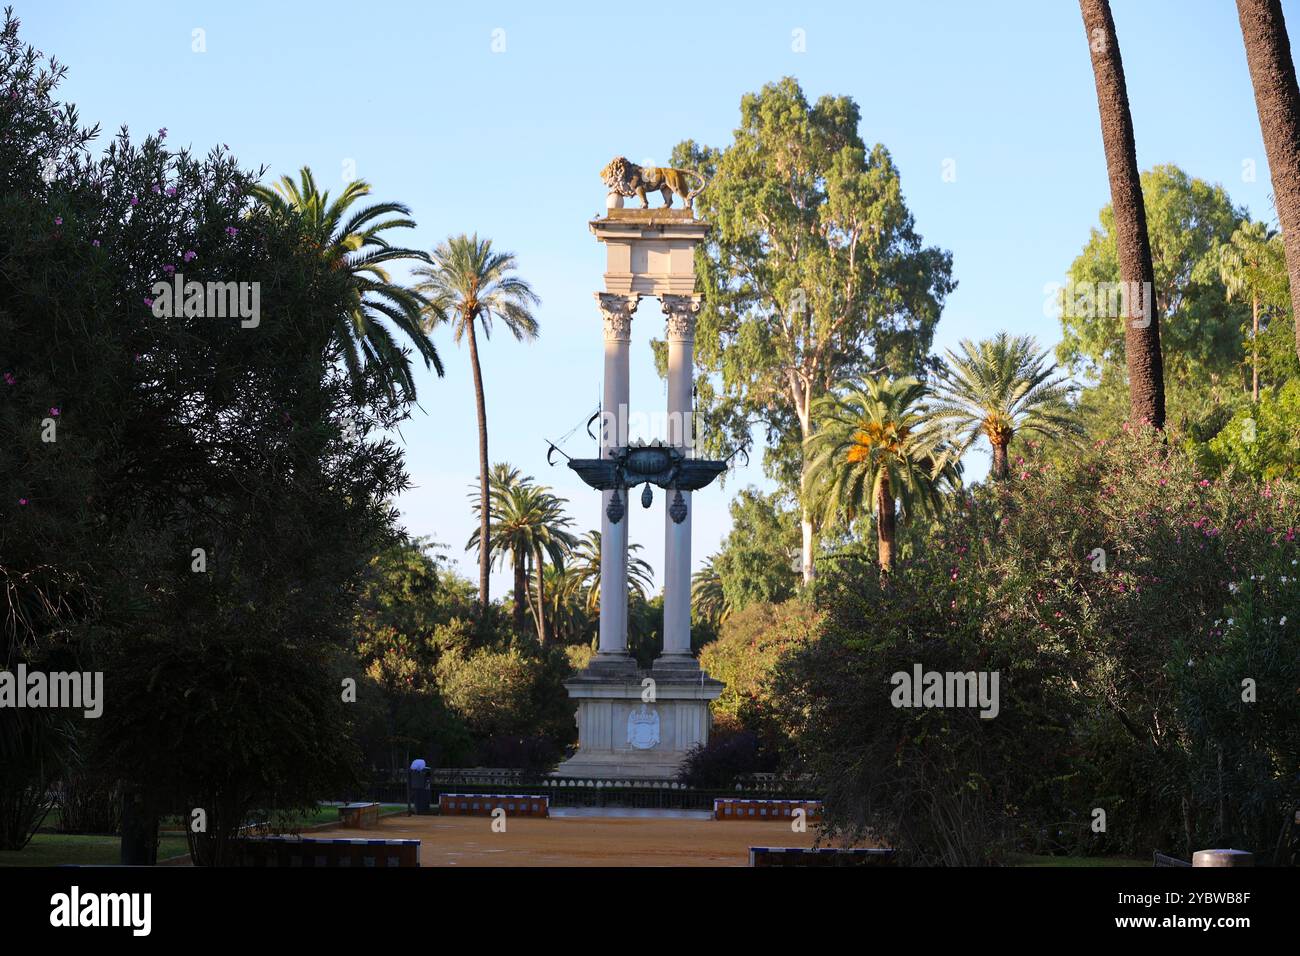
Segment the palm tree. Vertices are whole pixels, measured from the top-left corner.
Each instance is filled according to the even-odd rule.
[[[429,306],[417,292],[392,281],[385,264],[406,259],[429,261],[424,252],[391,245],[382,234],[393,229],[415,227],[408,206],[394,202],[373,203],[354,210],[352,206],[372,192],[369,184],[359,179],[348,184],[335,200],[319,190],[309,167],[300,170],[300,183],[285,175],[271,188],[256,184],[251,191],[273,214],[296,222],[303,242],[316,250],[330,269],[347,273],[350,290],[349,310],[338,317],[335,332],[350,379],[357,389],[364,378],[362,365],[374,368],[391,392],[398,385],[406,398],[413,400],[416,393],[409,360],[382,320],[387,319],[408,338],[428,366],[443,376],[442,362],[422,323]]]
[[[417,268],[414,273],[421,281],[417,289],[428,301],[426,316],[430,328],[443,323],[451,323],[455,341],[468,340],[478,419],[480,479],[480,540],[489,540],[489,493],[488,438],[483,380],[478,350],[476,326],[481,326],[484,338],[490,338],[493,320],[500,320],[517,340],[534,340],[538,334],[538,323],[530,310],[541,302],[526,281],[512,274],[518,266],[512,253],[494,251],[490,240],[462,234],[450,238],[435,249],[429,265]],[[486,549],[479,549],[479,603],[485,608],[489,602],[489,557]]]
[[[503,464],[493,466],[493,476],[496,480],[491,489],[492,529],[486,552],[499,563],[509,557],[514,569],[515,599],[514,615],[517,629],[522,632],[524,609],[531,606],[539,641],[544,647],[548,641],[545,560],[549,555],[552,565],[562,569],[567,554],[577,541],[566,529],[573,523],[563,510],[567,500],[556,496],[546,487],[535,484],[531,476],[520,476],[518,471]],[[470,537],[466,550],[479,546],[481,526]],[[536,600],[528,594],[527,580],[536,577]]]
[[[1282,8],[1279,0],[1237,0],[1238,13],[1282,232],[1290,289],[1293,316],[1300,317],[1300,148],[1300,95]],[[1300,356],[1300,322],[1296,321],[1296,351]]]
[[[600,595],[601,533],[596,530],[591,530],[581,537],[572,552],[569,561],[569,573],[574,579],[576,593],[583,596],[587,612],[593,616],[599,612]],[[646,599],[653,584],[653,568],[644,560],[636,555],[641,549],[641,544],[631,543],[628,547],[628,588]]]
[[[517,633],[523,633],[527,611],[528,571],[528,556],[531,552],[529,547],[516,547],[509,531],[498,526],[490,538],[491,545],[490,556],[498,564],[508,556],[511,562],[514,577],[513,588],[514,602],[513,611],[513,623]],[[505,463],[497,463],[492,466],[490,477],[491,521],[500,523],[501,513],[508,505],[512,491],[521,481],[526,480],[520,471]],[[481,506],[481,495],[477,487],[471,494],[472,507],[476,512]],[[480,527],[470,537],[466,550],[477,547],[482,526],[480,522]]]
[[[1008,447],[1018,432],[1035,432],[1046,437],[1059,438],[1079,435],[1083,431],[1071,415],[1067,400],[1071,390],[1064,376],[1055,375],[1056,369],[1031,336],[1013,337],[1002,331],[993,338],[976,343],[963,339],[959,354],[947,349],[947,362],[937,375],[934,403],[929,408],[931,418],[945,425],[960,456],[982,435],[988,437],[992,450],[992,478],[1000,480],[1008,475]]]
[[[549,633],[552,641],[567,645],[577,643],[582,636],[587,634],[592,622],[583,605],[583,596],[577,591],[577,582],[568,568],[551,564],[544,569],[545,578],[546,612],[549,616]]]
[[[1125,349],[1132,419],[1163,430],[1166,417],[1158,313],[1155,302],[1146,300],[1154,295],[1154,274],[1122,60],[1108,0],[1079,0],[1090,49],[1099,108],[1103,142],[1109,177],[1121,279],[1126,290]]]
[[[822,513],[823,526],[831,526],[838,517],[852,523],[859,514],[875,512],[878,536],[878,557],[882,572],[890,571],[895,557],[896,511],[906,520],[919,515],[936,514],[943,508],[943,492],[960,487],[961,466],[955,451],[926,417],[922,402],[928,392],[924,385],[911,376],[895,379],[876,377],[843,383],[816,403],[818,429],[805,444],[805,453],[810,460],[814,508]]]
[[[1236,229],[1229,242],[1220,246],[1218,268],[1229,298],[1248,298],[1251,304],[1252,322],[1252,401],[1259,402],[1259,362],[1258,339],[1260,331],[1261,305],[1272,299],[1285,298],[1285,293],[1280,288],[1286,277],[1285,253],[1278,237],[1264,223],[1247,221]]]
[[[691,591],[692,609],[701,620],[707,621],[716,627],[730,616],[731,606],[727,600],[721,579],[714,564],[717,554],[707,558],[700,570],[693,575]]]

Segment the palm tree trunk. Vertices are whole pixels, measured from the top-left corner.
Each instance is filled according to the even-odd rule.
[[[1008,446],[1004,443],[991,441],[993,457],[992,464],[992,477],[996,480],[1001,480],[1006,478],[1009,472],[1008,461]]]
[[[540,546],[536,551],[535,559],[537,579],[537,618],[539,643],[542,648],[546,647],[548,638],[546,624],[545,588],[544,579],[544,557]]]
[[[882,474],[879,482],[876,501],[878,536],[878,560],[882,572],[888,572],[892,567],[895,554],[896,527],[895,504],[890,486],[888,474]]]
[[[1281,227],[1296,326],[1296,350],[1300,356],[1300,95],[1280,0],[1237,0],[1238,13]]]
[[[513,624],[516,633],[522,635],[525,629],[525,621],[527,598],[527,570],[525,556],[517,553],[514,557],[514,571],[513,594],[514,599]]]
[[[1091,54],[1114,215],[1120,273],[1126,291],[1125,344],[1130,396],[1130,415],[1135,422],[1146,422],[1161,430],[1166,419],[1158,316],[1154,296],[1154,274],[1122,60],[1108,0],[1079,0]]]
[[[478,421],[480,472],[480,527],[479,550],[479,604],[485,611],[489,603],[489,582],[490,534],[488,436],[486,420],[485,400],[480,363],[476,346],[475,316],[467,316],[466,323],[474,386]]]

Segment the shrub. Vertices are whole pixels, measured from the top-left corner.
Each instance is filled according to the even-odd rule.
[[[955,564],[957,573],[983,575],[990,581],[985,631],[1015,632],[1064,654],[1067,676],[1087,716],[1074,735],[1090,759],[1071,777],[1066,806],[1078,817],[1091,806],[1108,809],[1107,845],[1140,854],[1164,846],[1193,850],[1225,842],[1269,855],[1286,809],[1299,795],[1294,770],[1300,760],[1295,729],[1300,713],[1297,685],[1296,570],[1286,571],[1299,557],[1300,498],[1293,484],[1236,478],[1212,480],[1150,430],[1132,430],[1088,450],[1068,470],[1025,466],[984,505],[997,524]],[[1258,696],[1252,704],[1242,700],[1245,680],[1253,681]]]
[[[66,771],[57,789],[57,805],[59,812],[58,830],[62,833],[115,834],[120,833],[122,822],[122,803],[121,792],[114,775],[97,768],[80,767]]]
[[[1029,808],[1042,801],[1043,783],[1059,771],[1070,715],[1052,655],[1021,643],[1015,635],[986,634],[972,598],[980,592],[978,583],[924,562],[901,563],[883,580],[873,562],[846,558],[822,574],[817,597],[828,616],[821,636],[778,665],[776,693],[797,744],[796,769],[813,773],[825,802],[825,837],[853,841],[869,837],[897,849],[900,859],[913,864],[975,865],[997,863],[1021,842]],[[912,675],[917,664],[925,671],[998,673],[998,709],[995,719],[985,719],[973,708],[920,708],[895,706],[896,674]]]
[[[756,734],[766,753],[777,753],[785,747],[785,734],[779,723],[773,695],[772,676],[779,660],[813,639],[825,616],[805,600],[795,598],[780,604],[755,602],[732,614],[722,623],[719,638],[701,649],[700,665],[709,675],[725,683],[725,690],[711,705],[711,713],[723,728],[744,728]]]
[[[772,763],[761,755],[759,737],[751,731],[721,729],[711,735],[707,743],[696,745],[689,750],[677,774],[678,780],[690,786],[707,789],[723,789],[733,787],[740,776],[772,769]]]
[[[1153,850],[1229,844],[1269,857],[1288,813],[1300,796],[1295,769],[1300,762],[1300,639],[1298,635],[1300,497],[1294,484],[1203,477],[1186,455],[1146,429],[1088,447],[1061,467],[1018,461],[1011,480],[980,489],[942,522],[927,557],[903,563],[883,580],[870,565],[846,557],[821,576],[815,598],[828,616],[822,635],[777,667],[775,698],[796,739],[798,757],[823,787],[830,834],[884,838],[913,862],[995,862],[1016,848],[1145,854]],[[890,676],[916,663],[931,671],[999,671],[1001,703],[997,719],[981,720],[968,710],[895,708],[888,702]],[[1105,811],[1106,829],[1093,828],[1097,810]]]

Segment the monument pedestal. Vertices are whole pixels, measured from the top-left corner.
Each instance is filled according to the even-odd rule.
[[[580,744],[578,752],[559,766],[556,775],[570,777],[673,778],[690,748],[707,742],[710,724],[709,702],[721,695],[724,685],[694,666],[659,667],[658,660],[653,671],[632,670],[621,675],[593,661],[593,665],[564,683],[571,699],[576,701]]]

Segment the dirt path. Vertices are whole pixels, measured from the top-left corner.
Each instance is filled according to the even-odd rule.
[[[334,829],[310,833],[310,837],[421,839],[421,866],[747,866],[749,846],[811,846],[816,835],[812,826],[807,833],[793,833],[788,822],[721,821],[692,819],[580,817],[516,818],[506,820],[506,833],[493,833],[491,817],[395,816],[383,818],[377,830]]]

